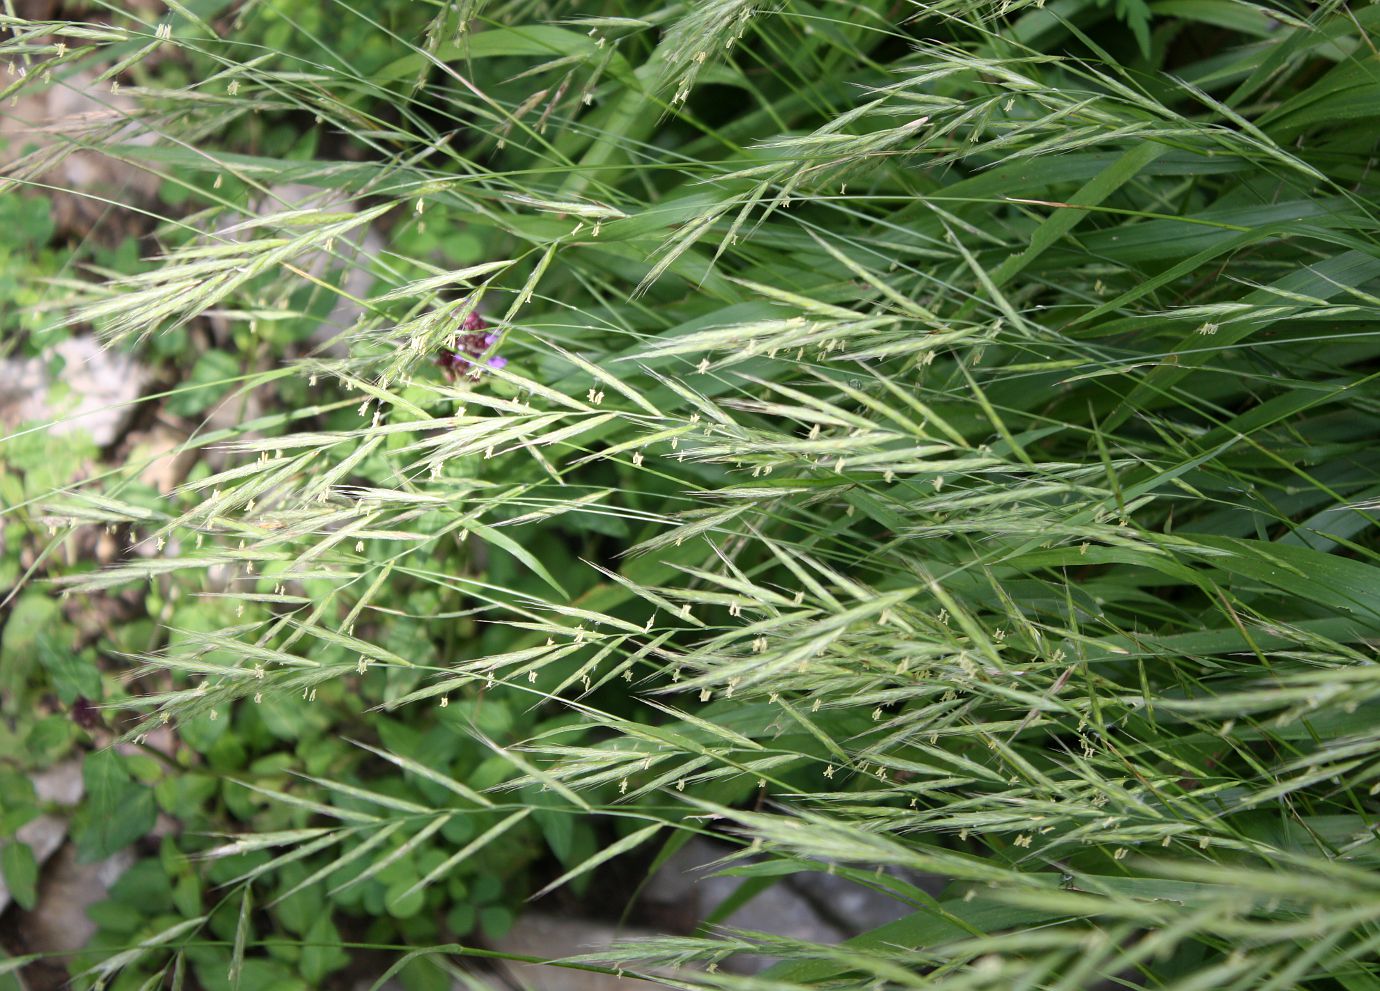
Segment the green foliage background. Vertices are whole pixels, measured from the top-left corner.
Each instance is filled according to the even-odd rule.
[[[7,56],[29,66],[3,96],[97,65],[134,103],[11,166],[3,204],[37,192],[56,157],[92,147],[162,178],[160,215],[144,263],[68,282],[65,310],[23,340],[86,326],[179,376],[161,403],[183,418],[258,396],[262,414],[192,435],[185,450],[208,454],[170,499],[139,488],[133,463],[73,484],[34,448],[42,426],[5,440],[7,545],[42,548],[4,626],[7,729],[27,767],[72,746],[91,750],[74,838],[91,859],[140,839],[160,808],[182,824],[119,882],[76,971],[83,986],[158,987],[189,971],[203,987],[320,987],[368,949],[387,949],[411,988],[446,987],[477,936],[499,937],[527,894],[587,885],[620,854],[651,868],[696,833],[731,842],[751,893],[790,873],[828,871],[891,894],[914,913],[840,947],[717,930],[614,948],[581,962],[685,986],[889,988],[1376,988],[1377,536],[1376,177],[1379,6],[1225,1],[1019,3],[481,2],[367,5],[177,3],[160,23],[97,7],[80,23],[30,23],[8,14]],[[450,379],[433,362],[475,311],[491,322],[505,366]],[[70,609],[134,590],[147,618],[79,648]],[[101,570],[59,550],[88,526],[110,526],[147,550]],[[89,734],[21,700],[104,701],[107,726]],[[9,771],[5,831],[38,810],[17,769]],[[732,953],[780,961],[751,979],[716,969]],[[192,330],[225,320],[226,347],[194,354]],[[24,854],[6,852],[5,877],[25,891]],[[362,267],[372,288],[362,297],[342,287]]]

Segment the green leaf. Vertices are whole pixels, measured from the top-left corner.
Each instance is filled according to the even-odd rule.
[[[184,820],[190,820],[203,813],[205,804],[213,798],[219,788],[219,781],[210,775],[193,772],[182,772],[166,776],[155,785],[154,792],[159,807],[170,816]]]
[[[40,592],[31,591],[23,594],[14,602],[5,620],[0,642],[0,705],[7,712],[15,711],[23,697],[23,685],[35,672],[34,660],[40,639],[45,634],[60,650],[59,632],[61,621],[61,611],[57,601]]]
[[[43,631],[38,635],[37,656],[49,675],[61,701],[69,706],[80,697],[99,702],[102,696],[101,675],[96,665],[94,653],[90,651],[74,651],[64,642],[65,638]]]
[[[201,878],[189,873],[178,878],[174,886],[172,895],[174,904],[178,912],[187,917],[200,916],[204,910]]]
[[[24,818],[14,824],[12,828],[17,828],[38,813],[36,790],[33,783],[27,775],[20,771],[0,766],[0,810],[8,814],[22,814]]]
[[[9,840],[0,850],[0,871],[3,875],[6,886],[17,904],[26,910],[32,910],[37,903],[38,866],[32,850],[27,844],[18,840]]]
[[[328,975],[348,965],[350,958],[343,948],[340,936],[328,913],[322,913],[302,938],[302,952],[299,962],[299,969],[302,975],[312,987],[320,987]]]
[[[106,857],[147,834],[153,827],[156,817],[153,789],[135,784],[124,767],[123,759],[112,750],[106,749],[92,754],[86,758],[83,768],[85,798],[74,818],[73,831],[77,844],[79,860],[89,863]]]
[[[511,56],[527,56],[540,57],[548,61],[564,57],[576,57],[593,62],[600,54],[600,49],[592,37],[552,25],[528,24],[517,27],[495,27],[489,30],[467,34],[463,43],[442,45],[435,56],[443,62]],[[409,76],[426,67],[428,60],[421,53],[402,57],[381,70],[375,80],[381,83]],[[629,83],[636,81],[625,58],[619,53],[610,60],[609,71]]]
[[[534,814],[534,818],[541,830],[542,834],[551,850],[562,865],[569,866],[571,855],[574,849],[574,818],[569,812],[538,807]],[[534,805],[544,804],[533,800]]]
[[[475,522],[466,523],[467,529],[510,554],[536,574],[563,599],[568,600],[570,595],[537,557],[512,538],[493,528]]]
[[[384,896],[384,903],[388,913],[396,918],[403,919],[416,915],[425,905],[426,891],[407,877],[393,883],[387,890]]]
[[[155,858],[146,858],[138,862],[123,874],[110,888],[110,897],[129,909],[150,916],[165,912],[172,907],[172,888],[170,879],[161,862]]]
[[[453,983],[447,972],[425,955],[409,960],[395,975],[407,991],[451,991]]]
[[[232,351],[215,348],[203,352],[196,362],[187,378],[181,385],[181,390],[167,399],[166,404],[169,411],[180,416],[191,416],[204,412],[217,402],[231,386],[240,373],[240,365]]]
[[[494,905],[483,908],[480,913],[480,926],[486,937],[492,940],[500,939],[508,933],[515,921],[515,917],[512,911],[507,907]]]
[[[469,902],[464,902],[454,906],[446,916],[446,925],[456,937],[463,937],[469,934],[476,924],[477,912],[475,905]]]
[[[1201,554],[1201,560],[1215,568],[1259,581],[1349,614],[1375,629],[1380,629],[1380,568],[1353,559],[1325,553],[1304,546],[1218,536],[1194,535],[1187,548],[1191,554],[1193,544],[1216,549],[1216,553]]]
[[[40,719],[33,723],[25,739],[25,750],[44,764],[54,763],[66,753],[80,731],[69,715],[52,715]]]

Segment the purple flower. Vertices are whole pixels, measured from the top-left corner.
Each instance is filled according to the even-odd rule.
[[[449,347],[440,348],[436,361],[449,381],[463,375],[473,380],[478,379],[482,370],[482,362],[493,369],[502,369],[507,363],[507,359],[499,356],[484,357],[500,340],[500,334],[488,330],[490,324],[476,311],[472,311],[460,322],[459,333]]]
[[[82,728],[89,730],[101,724],[101,717],[97,706],[84,696],[80,696],[75,699],[70,710],[73,721]]]
[[[448,372],[454,369],[470,365],[470,359],[465,355],[447,348],[441,348],[435,363],[444,370]]]

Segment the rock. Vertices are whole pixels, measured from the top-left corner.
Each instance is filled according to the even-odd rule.
[[[913,913],[913,908],[882,893],[841,876],[815,872],[792,875],[787,882],[788,886],[811,904],[812,908],[849,939]],[[925,885],[922,880],[921,887],[942,887],[942,885]]]
[[[70,759],[34,773],[30,777],[39,801],[66,806],[74,806],[80,799],[84,791],[81,764],[80,760]]]
[[[13,840],[0,842],[0,849],[10,842],[21,842],[27,844],[40,866],[51,857],[61,845],[66,834],[66,821],[58,816],[44,814],[30,821],[16,831]],[[11,902],[11,894],[4,877],[0,874],[0,915],[4,912]]]
[[[31,775],[30,780],[34,786],[37,800],[41,803],[73,806],[79,801],[83,791],[80,761],[69,760]],[[40,867],[58,850],[67,834],[67,822],[63,817],[53,814],[43,814],[16,830],[15,839],[28,845]],[[0,875],[0,913],[4,912],[10,901],[10,893]]]
[[[503,952],[551,959],[581,955],[610,947],[616,940],[657,935],[647,930],[620,929],[606,923],[586,919],[564,918],[538,912],[528,912],[518,919],[508,934],[494,943],[494,948]],[[513,980],[501,986],[517,986],[533,991],[633,991],[646,985],[638,980],[576,969],[503,961]]]
[[[39,179],[54,189],[50,194],[56,229],[85,237],[105,217],[110,202],[134,203],[153,199],[161,180],[151,172],[93,151],[73,149],[77,144],[59,134],[65,131],[79,135],[82,144],[97,144],[94,128],[111,127],[112,141],[127,144],[154,144],[158,134],[129,116],[138,112],[128,94],[110,93],[110,83],[97,83],[92,73],[78,73],[46,86],[34,83],[19,92],[17,102],[0,115],[0,174],[16,169],[28,179]],[[64,195],[62,190],[98,190],[99,196]],[[17,158],[37,149],[38,156],[16,166]]]
[[[735,892],[743,882],[739,877],[713,876],[717,861],[732,851],[697,838],[688,843],[669,860],[644,888],[643,898],[654,915],[661,915],[669,905],[691,914],[698,923]],[[765,933],[816,942],[835,944],[845,939],[845,933],[816,912],[809,900],[783,880],[757,894],[721,923],[723,927]],[[723,969],[754,974],[774,962],[770,957],[733,957],[724,962]]]
[[[338,335],[352,326],[367,311],[353,300],[369,297],[375,280],[369,264],[386,250],[387,244],[373,223],[336,241],[331,252],[314,251],[295,261],[296,265],[309,273],[339,286],[341,290],[331,311],[310,339],[313,354],[320,357],[341,358],[348,356],[348,348],[336,340]],[[333,191],[301,184],[290,183],[271,186],[266,197],[256,205],[256,213],[261,216],[292,210],[313,209],[334,212],[354,212],[358,206]]]
[[[120,435],[149,373],[129,355],[104,348],[91,336],[76,336],[60,342],[36,358],[0,360],[0,425],[10,430],[25,422],[51,425],[45,427],[49,435],[60,436],[79,429],[87,431],[98,446],[106,447]],[[55,395],[48,365],[55,356],[65,362],[60,373],[65,395],[60,399]]]
[[[841,876],[820,872],[791,874],[750,899],[722,923],[723,927],[764,933],[813,942],[835,944],[910,914],[913,908],[885,894]],[[676,919],[675,912],[694,921],[672,923],[677,931],[688,932],[736,890],[742,882],[738,877],[712,875],[718,861],[731,850],[697,839],[687,844],[663,866],[643,890],[646,915],[663,923]],[[740,958],[726,960],[724,969],[755,973],[774,961],[765,957]],[[944,879],[908,877],[908,881],[936,895],[944,884]]]
[[[18,830],[16,836],[30,845],[41,867],[37,904],[31,912],[12,911],[3,924],[6,936],[16,941],[24,952],[59,956],[82,948],[97,929],[86,914],[89,906],[106,898],[110,887],[134,863],[135,855],[129,848],[95,864],[78,863],[74,846],[65,842],[68,822],[60,815],[44,814]],[[71,808],[79,802],[84,790],[80,760],[67,760],[31,775],[38,801]],[[6,908],[10,897],[0,880],[0,913]],[[53,960],[47,959],[33,966],[47,972],[53,969]]]
[[[87,908],[107,897],[109,889],[135,861],[134,852],[128,849],[97,863],[83,864],[77,861],[75,848],[69,843],[62,847],[46,867],[41,878],[38,902],[34,910],[21,916],[16,926],[26,951],[31,953],[62,954],[81,949],[96,931],[96,925],[87,917]]]
[[[68,823],[59,815],[41,815],[17,832],[19,837],[29,843],[42,867],[37,904],[33,910],[6,921],[26,953],[61,954],[80,949],[97,929],[86,913],[87,907],[106,898],[109,888],[134,863],[134,852],[127,849],[95,864],[78,863],[73,845],[64,843]],[[38,801],[72,808],[80,801],[84,790],[80,760],[67,760],[31,775]],[[7,891],[0,903],[0,911],[8,899]]]

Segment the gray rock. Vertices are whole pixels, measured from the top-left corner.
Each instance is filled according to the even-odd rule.
[[[60,342],[36,358],[12,358],[0,361],[0,425],[10,430],[26,422],[44,424],[49,435],[58,436],[84,429],[98,446],[107,446],[119,436],[147,379],[149,373],[129,355],[104,348],[90,336],[76,336]],[[57,396],[48,369],[51,358],[60,357],[65,364],[60,373],[65,395]]]
[[[66,806],[74,806],[80,799],[84,791],[80,760],[69,759],[32,774],[30,778],[39,801]]]
[[[153,172],[79,146],[100,145],[99,134],[108,134],[109,143],[151,145],[159,139],[156,132],[137,120],[137,108],[127,94],[112,93],[109,82],[97,83],[93,73],[84,72],[62,77],[54,76],[51,85],[26,87],[0,117],[0,173],[12,171],[19,156],[34,152],[38,155],[20,170],[26,178],[39,179],[56,190],[97,191],[97,197],[53,195],[53,214],[59,229],[84,232],[93,224],[99,222],[111,201],[129,203],[153,199],[161,179]]]
[[[370,268],[372,260],[386,251],[386,241],[371,224],[335,241],[330,251],[314,250],[294,259],[293,265],[310,275],[341,288],[331,311],[309,340],[316,357],[344,358],[349,350],[336,338],[366,313],[365,308],[353,300],[369,296],[376,278]],[[227,214],[217,220],[219,240],[245,240],[254,235],[247,229],[233,229],[250,217],[265,217],[301,210],[316,210],[335,213],[355,212],[357,205],[334,190],[294,183],[270,186],[265,195],[251,204],[245,217]],[[208,317],[223,337],[229,326],[223,315],[213,310]]]
[[[794,875],[789,878],[788,885],[812,905],[815,910],[849,938],[894,921],[912,913],[913,908],[878,891],[837,875],[815,872]]]
[[[607,948],[618,940],[656,935],[648,930],[621,928],[593,920],[566,918],[530,911],[519,918],[507,935],[495,942],[494,948],[503,952],[551,959],[581,955]],[[520,987],[533,991],[630,991],[647,985],[637,980],[575,969],[511,962],[503,963],[515,983],[502,984],[490,981],[495,987]]]
[[[688,843],[670,859],[644,889],[643,898],[657,913],[669,907],[693,916],[692,927],[711,913],[715,907],[735,893],[743,880],[732,876],[713,876],[719,862],[730,850],[696,838]],[[811,902],[783,879],[755,895],[720,924],[724,927],[758,932],[821,943],[836,944],[848,935],[817,912]],[[774,961],[766,957],[736,957],[725,961],[724,969],[742,972],[758,972]]]
[[[838,875],[821,872],[791,874],[750,899],[721,924],[727,928],[744,930],[833,945],[911,913],[913,909],[881,892]],[[721,860],[730,850],[698,839],[689,843],[670,859],[644,889],[643,899],[653,914],[662,919],[673,919],[676,912],[692,921],[682,921],[675,928],[688,932],[738,889],[742,879],[730,876],[713,876]],[[755,973],[773,961],[764,958],[729,958],[724,969]],[[934,894],[942,887],[942,879],[907,878]]]
[[[64,842],[68,831],[65,817],[47,813],[26,824],[15,835],[29,844],[42,868],[37,903],[33,910],[5,923],[16,927],[27,953],[62,954],[82,948],[97,929],[87,915],[87,908],[107,897],[109,889],[134,863],[134,853],[127,849],[95,864],[78,863],[74,846]],[[70,807],[79,801],[84,791],[80,760],[67,760],[31,776],[39,802]],[[8,906],[9,894],[0,879],[0,913]]]
[[[107,897],[109,889],[133,864],[135,854],[128,849],[97,863],[83,864],[77,861],[74,847],[68,844],[61,847],[43,872],[37,906],[23,918],[22,931],[26,951],[47,954],[61,954],[81,949],[96,931],[96,925],[87,917],[87,908]]]
[[[68,806],[76,805],[83,792],[80,761],[69,760],[34,774],[30,777],[39,802]],[[61,846],[67,834],[67,820],[61,816],[53,814],[43,814],[16,830],[15,839],[28,845],[41,868]],[[0,913],[4,912],[12,899],[3,877],[0,875]]]

